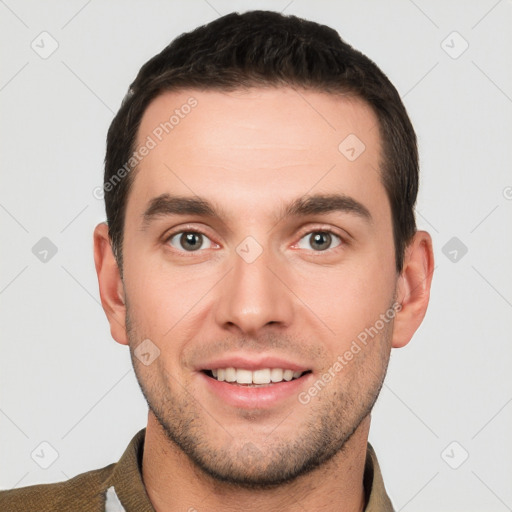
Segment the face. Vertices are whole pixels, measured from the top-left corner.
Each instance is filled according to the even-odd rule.
[[[135,372],[146,400],[169,440],[209,475],[221,480],[254,487],[280,484],[304,474],[338,454],[347,440],[369,414],[383,382],[390,353],[397,279],[390,207],[379,173],[380,143],[377,120],[371,109],[359,100],[326,94],[280,88],[230,92],[190,91],[165,93],[152,102],[142,118],[137,144],[151,147],[139,165],[128,197],[124,231],[124,290],[127,312],[127,331]],[[135,356],[142,340],[145,353],[148,365]],[[164,124],[175,113],[171,128]]]

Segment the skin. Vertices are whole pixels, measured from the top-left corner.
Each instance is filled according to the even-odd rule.
[[[143,477],[149,498],[157,512],[187,510],[357,511],[364,509],[363,474],[371,412],[384,378],[391,348],[405,346],[422,321],[427,308],[433,268],[431,235],[419,230],[406,250],[403,272],[396,274],[391,212],[379,171],[380,141],[375,114],[362,100],[287,88],[257,89],[231,92],[195,91],[166,92],[154,100],[145,112],[138,134],[139,144],[192,95],[199,103],[139,164],[128,199],[124,231],[124,272],[122,280],[109,243],[107,225],[101,222],[94,231],[95,259],[101,298],[115,341],[130,346],[135,372],[149,407],[143,462]],[[306,391],[349,349],[353,341],[397,301],[402,308],[307,405],[300,402],[296,392],[273,406],[234,408],[206,387],[198,367],[215,357],[239,353],[251,358],[272,354],[303,364],[312,371],[298,391]],[[348,211],[296,218],[281,218],[282,206],[304,195],[338,192],[363,204],[371,214],[371,222]],[[195,215],[157,217],[143,230],[142,215],[151,199],[163,193],[205,198],[223,210],[223,220]],[[356,134],[367,148],[355,161],[349,161],[337,148],[348,134]],[[147,367],[133,354],[140,341],[149,338],[161,352]],[[248,236],[253,236],[264,252],[248,264],[235,249]],[[200,229],[205,235],[195,252],[174,234]],[[310,235],[329,230],[335,234],[321,251]]]

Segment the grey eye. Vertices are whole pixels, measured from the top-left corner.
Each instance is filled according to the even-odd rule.
[[[208,237],[201,233],[193,231],[184,231],[174,234],[169,240],[170,245],[179,250],[183,250],[183,249],[187,252],[192,252],[211,247],[211,242]],[[204,243],[207,243],[205,248]]]
[[[308,249],[312,248],[316,251],[324,251],[328,249],[336,247],[341,244],[341,238],[333,233],[328,231],[314,231],[304,236],[299,242],[298,246],[304,249]],[[339,243],[333,247],[329,247],[333,241],[333,237],[339,240]],[[311,246],[307,247],[301,244],[303,240],[308,240],[305,242]]]

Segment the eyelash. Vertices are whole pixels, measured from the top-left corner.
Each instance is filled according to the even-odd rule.
[[[349,244],[346,238],[337,233],[331,229],[325,228],[316,228],[302,233],[296,245],[305,237],[314,233],[328,233],[337,237],[340,241],[339,245],[333,248],[320,251],[311,250],[311,252],[321,255],[327,253],[329,254],[337,249],[340,249]],[[166,236],[165,235],[164,243],[170,247],[174,251],[181,256],[188,257],[192,256],[196,253],[206,250],[207,249],[201,249],[197,251],[187,251],[175,249],[174,247],[170,246],[170,240],[178,234],[189,233],[195,233],[200,234],[209,239],[211,238],[203,231],[197,228],[183,229],[173,232]],[[216,242],[211,241],[213,245]]]

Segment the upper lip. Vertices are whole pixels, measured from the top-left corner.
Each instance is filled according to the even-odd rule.
[[[198,366],[197,370],[209,370],[221,368],[230,368],[245,369],[253,371],[261,369],[270,368],[290,369],[295,372],[299,371],[302,372],[310,370],[310,368],[301,364],[279,357],[267,355],[231,355],[214,359]]]

